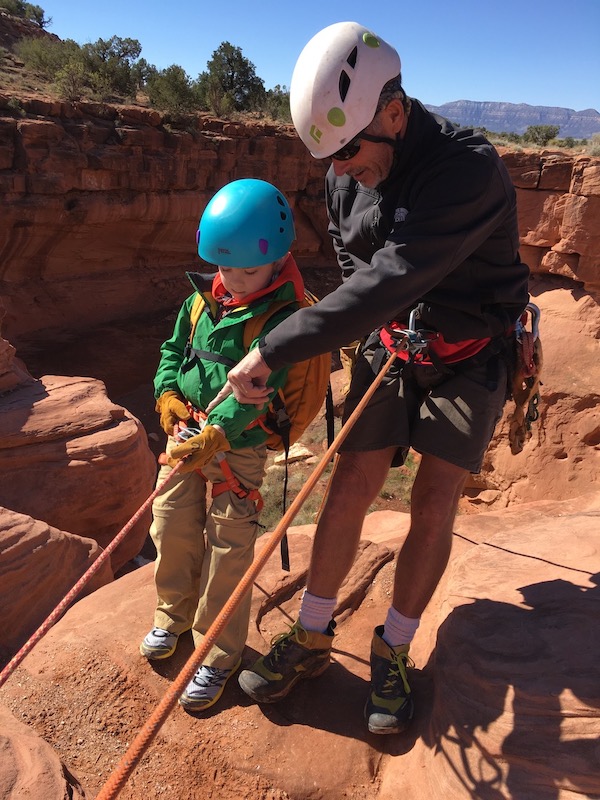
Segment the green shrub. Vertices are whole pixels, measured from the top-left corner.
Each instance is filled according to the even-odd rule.
[[[559,126],[547,125],[536,125],[532,126],[529,126],[523,135],[523,141],[532,143],[542,147],[546,146],[551,140],[556,138],[559,132]]]
[[[75,41],[68,39],[63,41],[43,38],[24,38],[16,46],[17,55],[24,63],[26,67],[51,81],[55,79],[56,74],[70,62],[83,60],[81,49]]]
[[[22,106],[21,102],[18,98],[14,97],[10,97],[7,101],[5,106],[7,110],[17,116],[25,116],[26,112]]]
[[[165,69],[152,74],[148,79],[146,87],[150,103],[157,108],[175,116],[188,114],[199,107],[199,100],[191,80],[185,71],[179,65],[172,65]]]
[[[42,28],[49,26],[52,22],[52,18],[46,19],[44,10],[40,6],[27,3],[22,0],[0,0],[0,9],[4,9],[11,15],[30,20]]]
[[[265,103],[265,111],[272,119],[291,124],[290,99],[288,88],[284,86],[277,85],[272,89],[267,91]]]
[[[82,48],[83,57],[87,72],[93,77],[91,84],[94,94],[102,99],[106,99],[112,94],[120,96],[131,97],[135,95],[139,78],[138,73],[134,71],[134,66],[141,52],[141,45],[138,40],[114,36],[107,40],[99,39],[94,43],[85,44]]]
[[[80,100],[82,96],[89,77],[82,62],[78,60],[73,60],[68,62],[65,66],[58,70],[55,77],[55,85],[57,92],[62,99],[73,101]]]

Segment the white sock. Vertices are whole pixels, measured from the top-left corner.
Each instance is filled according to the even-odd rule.
[[[383,632],[382,637],[390,647],[394,648],[406,644],[410,644],[414,637],[420,622],[420,618],[415,619],[407,617],[398,612],[392,605],[388,610]]]
[[[305,630],[324,633],[327,629],[332,618],[333,612],[337,604],[337,597],[329,598],[325,598],[319,597],[310,593],[305,589],[302,596],[299,617],[299,622]]]

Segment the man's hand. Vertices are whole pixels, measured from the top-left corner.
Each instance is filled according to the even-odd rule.
[[[156,403],[155,409],[160,415],[160,425],[168,436],[173,436],[175,426],[181,421],[186,421],[192,418],[182,398],[174,391],[167,391],[160,396]]]
[[[272,371],[267,365],[257,347],[248,353],[238,364],[229,371],[227,382],[222,389],[206,409],[207,414],[230,394],[233,392],[238,402],[257,405],[262,405],[268,402],[273,392],[271,388],[266,385],[266,381]]]
[[[201,433],[172,448],[167,458],[167,462],[173,469],[181,459],[185,459],[183,466],[178,470],[181,474],[191,472],[204,466],[218,453],[230,450],[230,446],[222,429],[217,426],[206,425]]]

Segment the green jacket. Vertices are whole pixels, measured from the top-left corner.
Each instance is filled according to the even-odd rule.
[[[250,349],[256,347],[261,337],[298,309],[304,290],[302,278],[293,258],[289,256],[281,272],[268,293],[257,297],[248,304],[233,308],[223,315],[224,306],[218,304],[210,291],[201,287],[208,277],[195,273],[187,273],[192,285],[203,295],[206,305],[196,325],[191,349],[217,354],[237,363],[246,353],[243,342],[245,322],[252,317],[264,313],[272,302],[289,300],[290,303],[275,313],[266,322],[259,336],[251,342]],[[161,357],[154,381],[155,397],[159,397],[166,391],[173,390],[200,410],[204,410],[225,384],[230,365],[194,355],[187,357],[185,353],[191,330],[190,312],[198,292],[194,292],[184,302],[177,317],[172,337],[161,345]],[[207,422],[212,425],[217,424],[222,427],[232,449],[258,446],[266,440],[267,434],[259,424],[247,429],[266,409],[252,404],[240,404],[232,393],[208,414]],[[271,373],[267,382],[275,391],[284,386],[287,377],[288,366]]]

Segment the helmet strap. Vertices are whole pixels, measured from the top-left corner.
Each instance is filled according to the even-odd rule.
[[[361,132],[360,134],[360,138],[370,142],[377,143],[386,143],[395,148],[396,148],[398,141],[396,138],[384,137],[374,135]]]

